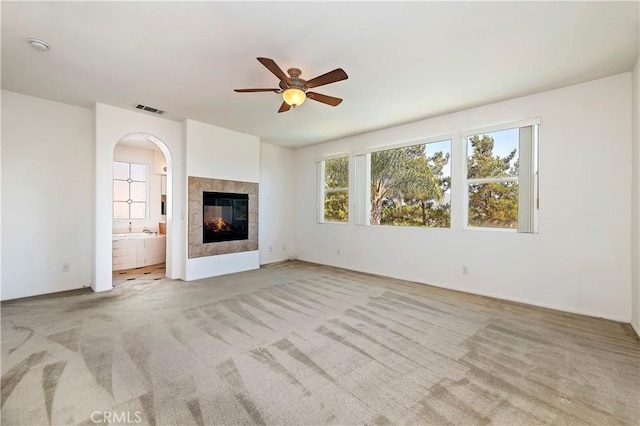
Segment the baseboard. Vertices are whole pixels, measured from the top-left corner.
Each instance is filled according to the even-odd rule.
[[[278,260],[272,260],[265,262],[260,263],[260,267],[265,266],[283,263],[285,263],[297,260],[296,256],[292,256],[288,258],[285,258]]]
[[[71,289],[39,294],[30,296],[26,296],[3,300],[0,302],[2,306],[11,304],[15,302],[22,302],[31,301],[46,300],[60,298],[70,297],[87,294],[92,294],[93,290],[89,286],[84,287]]]
[[[489,292],[475,291],[470,291],[469,289],[463,288],[431,282],[421,282],[405,277],[390,275],[386,275],[374,273],[367,271],[335,265],[324,264],[303,259],[298,259],[306,262],[343,269],[356,272],[409,282],[424,285],[470,294],[506,301],[563,312],[603,319],[621,323],[630,324],[630,319],[621,317],[607,317],[591,312],[553,304],[544,303],[506,296]],[[634,330],[638,333],[638,329]]]
[[[285,260],[280,260],[267,262],[263,263],[260,264],[260,268],[266,268],[279,265],[282,264],[288,263],[291,261],[287,259],[283,259]]]

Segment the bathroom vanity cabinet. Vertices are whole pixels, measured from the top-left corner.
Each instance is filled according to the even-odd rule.
[[[114,271],[147,266],[165,262],[166,256],[166,235],[149,236],[145,234],[141,235],[132,234],[124,236],[113,236],[113,261],[112,266]]]

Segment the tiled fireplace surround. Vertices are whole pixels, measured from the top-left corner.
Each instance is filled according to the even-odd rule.
[[[194,258],[241,252],[258,250],[258,183],[214,179],[189,176],[188,180],[189,190],[188,258]],[[248,211],[249,223],[248,239],[244,240],[217,242],[203,244],[203,192],[215,192],[248,194],[249,202],[249,207]]]

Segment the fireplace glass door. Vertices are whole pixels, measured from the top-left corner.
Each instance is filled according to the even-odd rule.
[[[248,194],[243,194],[212,192],[203,192],[203,243],[209,243],[226,241],[243,240],[248,239]]]

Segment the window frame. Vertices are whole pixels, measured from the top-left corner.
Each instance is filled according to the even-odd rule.
[[[452,148],[453,150],[454,137],[454,133],[445,133],[434,136],[412,139],[402,142],[384,145],[381,145],[371,148],[354,151],[353,156],[369,154],[376,152],[408,147],[425,144],[440,142],[450,140],[452,144]]]
[[[356,225],[362,226],[404,228],[425,229],[451,230],[453,227],[453,189],[453,177],[450,173],[451,178],[450,207],[449,215],[450,227],[440,227],[409,225],[397,225],[385,224],[373,225],[370,223],[371,209],[371,154],[379,152],[410,147],[420,145],[449,141],[450,158],[449,161],[450,172],[453,172],[454,133],[445,133],[434,136],[413,139],[397,143],[382,145],[371,148],[359,150],[353,152],[355,167],[355,178],[356,184],[360,182],[358,179],[360,175],[364,175],[365,188],[363,189],[356,187],[355,192],[357,197],[355,201],[354,212],[357,214],[356,219]],[[358,160],[359,157],[364,157],[364,160]],[[359,194],[361,190],[364,194]]]
[[[111,190],[112,192],[112,220],[115,221],[129,222],[136,221],[148,221],[150,218],[150,177],[151,165],[147,162],[143,162],[120,159],[114,158],[112,162],[112,180],[111,178],[112,186]],[[146,168],[145,179],[145,202],[144,200],[145,208],[145,217],[137,219],[127,218],[129,219],[115,218],[115,202],[113,195],[113,182],[116,181],[124,181],[123,180],[115,178],[113,171],[113,163],[117,163],[116,162],[129,164],[129,168],[133,164],[143,166]],[[132,181],[135,182],[143,182],[141,181]],[[130,217],[130,210],[129,215]]]
[[[539,202],[539,132],[541,119],[538,117],[530,119],[466,130],[460,133],[460,142],[462,145],[462,186],[463,230],[480,231],[490,231],[523,234],[539,234],[538,222]],[[469,148],[469,137],[513,129],[519,129],[525,127],[532,127],[532,143],[535,155],[532,159],[533,169],[533,187],[534,199],[531,201],[533,205],[533,222],[534,230],[531,232],[521,232],[518,227],[514,229],[509,228],[470,226],[469,222],[469,186],[473,184],[513,182],[520,182],[520,171],[517,177],[512,176],[495,178],[478,178],[468,179],[468,172]],[[520,158],[520,145],[518,148],[518,161]],[[518,206],[520,209],[520,199],[518,199]]]
[[[317,224],[349,225],[352,220],[352,208],[351,189],[352,175],[351,171],[352,165],[352,154],[350,152],[329,155],[316,158],[317,180]],[[347,158],[348,164],[347,187],[331,188],[328,190],[325,189],[325,162],[338,158]],[[331,221],[325,220],[325,195],[328,193],[335,193],[338,192],[347,192],[347,221]]]

